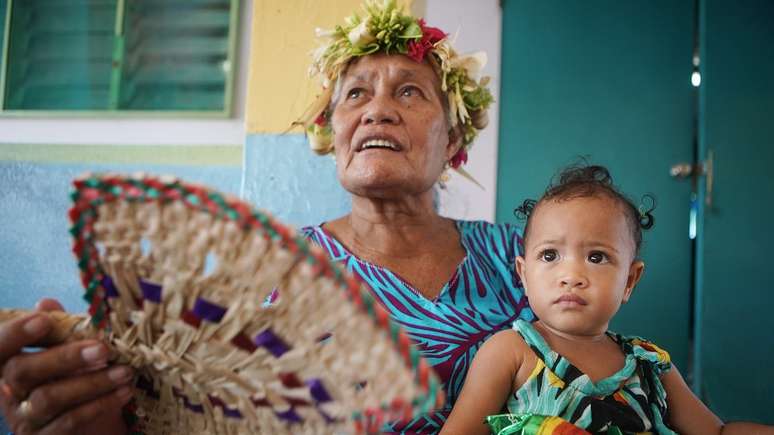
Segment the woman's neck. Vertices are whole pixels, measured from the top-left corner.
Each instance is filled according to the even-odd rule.
[[[389,256],[393,258],[402,257],[413,257],[424,252],[437,252],[441,238],[448,237],[448,232],[452,227],[448,220],[438,215],[433,207],[431,194],[418,197],[402,198],[398,200],[375,199],[353,196],[352,210],[350,214],[327,225],[331,232],[358,254],[370,257]]]
[[[360,259],[387,269],[407,283],[411,288],[429,300],[437,297],[465,256],[460,234],[453,220],[439,216],[432,206],[432,195],[418,200],[386,201],[353,197],[353,205],[351,214],[325,224],[325,228],[354,255]]]

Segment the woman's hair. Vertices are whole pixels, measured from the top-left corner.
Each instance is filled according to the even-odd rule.
[[[607,168],[602,166],[581,164],[568,167],[561,171],[558,177],[558,181],[553,181],[539,200],[527,199],[513,211],[517,217],[526,221],[523,238],[526,240],[528,236],[531,218],[539,205],[548,201],[560,202],[579,198],[598,197],[602,196],[612,199],[622,207],[635,245],[635,256],[638,256],[642,240],[642,230],[650,229],[654,224],[654,217],[652,213],[655,208],[655,197],[650,194],[643,196],[639,207],[616,187]]]

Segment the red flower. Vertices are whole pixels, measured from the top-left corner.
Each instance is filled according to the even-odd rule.
[[[410,41],[408,45],[408,51],[406,55],[415,61],[419,63],[423,61],[426,52],[429,48],[421,42],[415,41]]]
[[[325,113],[323,112],[315,119],[314,123],[317,125],[322,127],[326,125],[327,121],[326,123]]]
[[[446,34],[438,28],[425,26],[425,20],[421,19],[417,22],[422,30],[422,37],[418,40],[409,41],[407,56],[418,62],[422,62],[427,52],[432,48],[434,44],[446,37]]]
[[[450,160],[450,166],[455,169],[466,163],[467,163],[468,157],[467,153],[464,147],[461,147]]]
[[[426,26],[423,18],[418,21],[423,33],[423,40],[427,39],[432,45],[443,39],[448,35],[439,28]]]

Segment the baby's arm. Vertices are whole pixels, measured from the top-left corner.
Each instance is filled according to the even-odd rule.
[[[739,422],[725,424],[692,393],[675,366],[660,378],[667,393],[667,403],[669,410],[670,426],[681,434],[693,435],[720,434],[761,435],[774,435],[774,427],[751,423]]]
[[[513,388],[515,378],[523,358],[520,348],[526,346],[514,330],[505,330],[494,335],[484,343],[476,355],[467,374],[463,388],[448,419],[442,428],[441,435],[472,434],[489,434],[490,430],[484,421],[486,416],[496,414],[500,412]]]

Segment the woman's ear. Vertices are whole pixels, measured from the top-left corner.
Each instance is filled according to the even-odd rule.
[[[628,275],[625,289],[622,301],[624,303],[628,301],[632,293],[634,288],[637,284],[641,278],[644,272],[644,262],[640,260],[636,260],[631,263]]]
[[[450,129],[449,130],[449,141],[446,148],[446,162],[450,161],[454,155],[458,152],[462,145],[462,141],[463,137],[461,128],[459,123]]]

